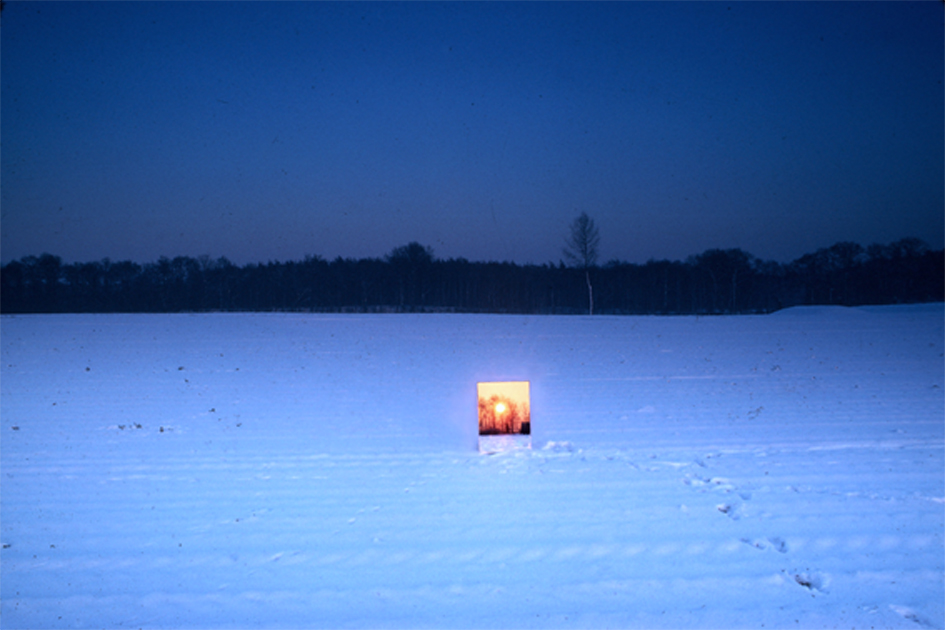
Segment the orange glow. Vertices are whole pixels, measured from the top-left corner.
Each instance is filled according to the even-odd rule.
[[[530,415],[529,382],[520,380],[519,382],[481,382],[477,384],[479,417],[479,435],[498,435],[521,434],[530,435]]]

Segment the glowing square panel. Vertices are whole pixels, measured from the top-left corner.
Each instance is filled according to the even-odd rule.
[[[529,381],[515,381],[513,382],[481,382],[477,384],[479,436],[508,435],[531,435],[530,412]]]

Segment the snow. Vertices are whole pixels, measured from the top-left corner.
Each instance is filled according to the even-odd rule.
[[[475,627],[916,628],[945,626],[945,457],[945,308],[933,305],[864,308],[795,308],[765,316],[705,317],[245,314],[3,316],[0,376],[0,622],[4,628]],[[476,382],[530,380],[533,448],[486,455],[477,451]]]

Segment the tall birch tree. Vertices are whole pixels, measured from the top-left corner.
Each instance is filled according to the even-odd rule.
[[[563,253],[571,266],[584,271],[589,297],[589,314],[593,315],[594,308],[593,295],[593,289],[590,274],[590,270],[597,264],[599,241],[599,232],[593,220],[588,216],[586,212],[582,212],[580,216],[573,221],[570,226],[570,233],[567,239]]]

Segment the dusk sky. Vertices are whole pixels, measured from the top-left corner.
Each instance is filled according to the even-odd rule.
[[[306,257],[380,257],[413,240],[432,247],[437,257],[557,264],[571,220],[586,211],[600,228],[600,261],[680,260],[710,248],[742,248],[758,257],[785,262],[842,240],[867,244],[915,236],[941,249],[945,230],[945,12],[942,2],[472,3],[174,2],[9,2],[4,5],[0,32],[2,156],[0,188],[0,255],[3,262],[49,251],[68,262],[110,259],[150,262],[161,256],[224,256],[238,264]]]

